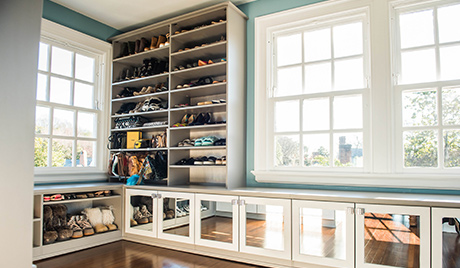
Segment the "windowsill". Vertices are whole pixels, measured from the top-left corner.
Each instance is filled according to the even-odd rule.
[[[350,186],[400,188],[425,189],[441,189],[456,190],[460,189],[460,176],[448,174],[394,174],[372,173],[320,173],[310,173],[294,171],[250,171],[255,176],[257,182],[266,183],[291,184],[324,185]]]

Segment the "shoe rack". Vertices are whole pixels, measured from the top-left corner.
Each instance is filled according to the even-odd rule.
[[[230,188],[245,186],[246,166],[246,23],[247,17],[233,3],[228,2],[206,8],[119,35],[110,39],[113,45],[113,55],[112,112],[112,132],[142,131],[143,138],[149,138],[166,130],[167,136],[167,144],[166,148],[115,149],[110,152],[124,151],[128,152],[165,150],[168,156],[168,176],[163,183],[169,185],[215,185]],[[152,97],[158,97],[165,103],[164,108],[159,110],[139,112],[116,115],[124,103],[132,102],[137,103],[146,101]],[[126,75],[127,69],[143,66],[144,59],[152,59],[167,62],[168,68],[160,73],[142,77]],[[166,121],[167,125],[147,126],[123,129],[115,129],[115,119],[129,116],[142,116],[149,122]],[[160,35],[169,37],[160,47],[137,52],[131,55],[125,55],[126,44],[133,46],[137,40],[149,40]],[[204,146],[182,147],[177,144],[185,139],[194,139],[210,135],[226,139],[226,146]],[[226,157],[226,165],[178,165],[179,160],[211,156],[218,158]],[[126,87],[139,89],[150,86],[154,87],[162,82],[168,90],[129,97],[117,97]],[[190,125],[176,127],[175,124],[180,123],[185,115],[208,115],[212,115],[206,124]]]

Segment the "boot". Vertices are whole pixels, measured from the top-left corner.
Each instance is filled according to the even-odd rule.
[[[71,216],[69,222],[68,220],[67,226],[71,229],[73,233],[71,237],[75,239],[75,238],[79,238],[83,237],[83,232],[81,228],[77,223],[76,220],[76,216],[74,215],[75,216]]]
[[[148,59],[144,59],[143,62],[143,64],[141,68],[140,69],[139,74],[140,72],[139,76],[141,77],[144,77],[149,76],[148,71],[148,67],[149,61]]]
[[[166,40],[167,40],[165,36],[161,35],[158,37],[158,41],[156,47],[162,48],[161,47],[165,46],[165,44]]]
[[[148,51],[150,48],[150,46],[147,39],[145,38],[141,38],[140,42],[139,51],[140,52]]]
[[[83,235],[86,236],[92,235],[94,234],[94,230],[89,222],[84,215],[77,215],[76,218],[76,222],[82,230],[83,231]]]
[[[148,220],[148,222],[153,222],[153,217],[152,215],[148,210],[146,206],[147,205],[143,205],[140,211],[142,214],[142,216],[147,218]]]
[[[117,229],[117,227],[114,223],[115,218],[113,214],[113,207],[111,206],[107,206],[109,207],[101,207],[102,217],[102,222],[106,227],[107,225],[108,230],[112,231]]]
[[[158,41],[158,38],[154,36],[153,36],[151,40],[150,47],[150,49],[154,49],[159,47],[157,45]]]
[[[135,42],[135,54],[139,53],[140,51],[140,41],[138,38]]]
[[[128,43],[128,53],[129,55],[133,55],[135,54],[136,42],[130,41]]]
[[[128,48],[128,44],[127,42],[123,42],[122,44],[121,42],[121,47],[119,55],[118,54],[117,58],[120,58],[125,56],[128,56],[129,54]]]
[[[100,233],[108,231],[108,229],[102,222],[102,213],[99,207],[95,207],[97,208],[88,208],[84,209],[83,213],[88,219],[91,225],[94,229],[96,233]]]
[[[144,217],[140,211],[139,212],[139,207],[135,207],[134,210],[134,220],[139,224],[145,224],[149,222],[148,218]]]

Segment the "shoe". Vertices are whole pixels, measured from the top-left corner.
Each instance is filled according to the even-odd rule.
[[[128,53],[129,55],[133,55],[135,54],[136,42],[130,41],[128,43]]]
[[[218,139],[218,140],[214,142],[214,146],[225,146],[226,144],[226,139],[224,138],[220,139]]]
[[[202,138],[202,146],[213,146],[216,141],[218,140],[217,137],[213,136],[210,136]]]
[[[150,45],[147,39],[145,38],[141,38],[140,42],[139,51],[138,50],[139,54],[141,52],[148,51],[150,49]]]
[[[204,61],[200,60],[198,60],[198,66],[203,66],[208,64]]]
[[[202,144],[204,137],[203,137],[196,139],[194,145],[195,146],[200,146],[204,145]]]
[[[208,158],[206,157],[202,157],[195,159],[195,160],[193,164],[196,165],[203,165],[205,161],[208,161]]]
[[[128,43],[127,42],[123,42],[122,44],[121,42],[121,46],[119,55],[116,57],[119,58],[124,57],[129,55],[128,47]]]
[[[112,206],[108,206],[106,207],[101,207],[102,217],[102,224],[104,224],[110,232],[111,231],[118,229],[116,224],[114,223],[115,219],[115,217],[113,214],[113,208]]]
[[[140,44],[140,40],[139,39],[135,41],[135,54],[139,53],[140,51],[139,50]]]
[[[138,224],[134,219],[130,219],[130,227],[137,226]]]
[[[153,218],[152,214],[148,210],[146,206],[147,205],[143,205],[140,211],[142,214],[142,216],[147,218],[149,223],[153,222]]]
[[[154,36],[153,36],[151,40],[150,47],[150,49],[154,49],[158,48],[157,44],[158,42],[158,38]]]
[[[139,207],[135,207],[134,210],[134,215],[133,213],[134,219],[138,224],[145,224],[149,222],[148,218],[144,217],[140,211],[139,212]]]
[[[67,224],[67,225],[73,232],[71,238],[79,238],[83,237],[83,232],[81,227],[77,224],[76,219],[76,215],[73,216],[72,215],[70,219]]]
[[[82,213],[84,214],[90,223],[96,233],[102,233],[108,231],[108,227],[103,224],[103,218],[101,209],[98,207],[94,207],[96,208],[85,208]]]
[[[166,40],[166,36],[160,35],[158,38],[158,39],[156,47],[160,48],[166,45],[165,44],[165,43],[167,39]]]
[[[189,126],[203,125],[204,123],[204,114],[202,113],[200,113],[193,122],[189,123]]]
[[[94,234],[94,230],[85,215],[77,215],[75,219],[76,221],[76,222],[82,230],[83,231],[83,235],[86,236],[92,235]]]
[[[203,160],[203,165],[215,165],[216,157],[210,156],[209,158],[208,156],[206,160]]]

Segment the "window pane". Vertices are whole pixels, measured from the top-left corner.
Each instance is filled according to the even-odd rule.
[[[303,138],[304,148],[303,146],[304,158],[303,156],[304,162],[304,166],[330,166],[330,149],[329,134],[316,134],[312,135],[304,135]]]
[[[75,82],[75,86],[74,93],[75,94],[74,99],[74,105],[76,106],[88,108],[94,108],[94,90],[93,86],[77,82]]]
[[[74,135],[74,113],[73,111],[58,109],[54,109],[53,128],[53,135],[75,136]]]
[[[311,93],[322,92],[330,91],[332,87],[331,82],[332,84],[331,69],[331,62],[326,62],[328,63],[324,63],[309,65],[305,65],[305,88],[307,93]]]
[[[353,23],[334,27],[333,28],[334,58],[362,54],[363,52],[363,31],[362,22]]]
[[[294,100],[292,101],[281,101],[275,103],[275,109],[274,113],[275,117],[275,132],[299,131],[300,127],[299,126],[299,100]]]
[[[460,167],[460,130],[450,130],[448,131],[444,131],[443,138],[444,136],[444,158],[445,156],[444,162],[444,166],[447,167]]]
[[[35,125],[35,133],[44,134],[49,134],[50,116],[50,108],[46,107],[38,106],[36,106]]]
[[[53,102],[63,104],[71,105],[71,81],[68,80],[55,77],[51,77],[50,88],[50,101]]]
[[[433,10],[425,10],[416,12],[403,14],[400,15],[400,26],[401,48],[406,48],[419,46],[433,44],[434,42],[433,15]]]
[[[277,52],[276,50],[277,58],[277,66],[283,66],[292,64],[301,63],[302,59],[301,42],[301,34],[292,34],[294,35],[281,36],[276,38],[277,44]]]
[[[434,49],[427,49],[423,50],[402,53],[401,57],[402,65],[402,83],[418,83],[423,82],[432,81],[436,80],[436,69],[435,54]]]
[[[43,101],[47,101],[47,90],[48,76],[39,73],[37,76],[37,86],[36,99],[39,100]]]
[[[35,147],[34,150],[35,158],[34,156],[35,167],[47,167],[48,165],[48,151],[49,139],[35,137],[35,141],[34,143]]]
[[[327,130],[330,128],[329,123],[329,98],[323,98],[321,99],[316,99],[304,100],[303,107],[303,131],[320,130]]]
[[[341,129],[362,128],[363,126],[362,95],[352,95],[350,96],[334,97],[333,104],[333,121],[334,129]]]
[[[328,29],[324,29],[307,32],[304,32],[304,47],[305,61],[308,62],[327,59],[331,59],[331,39],[330,28],[326,28]]]
[[[72,76],[72,68],[73,52],[53,46],[52,48],[51,63],[51,72],[53,73],[62,75],[67,76]]]
[[[363,62],[362,58],[358,58],[360,59],[343,60],[335,62],[335,83],[334,90],[340,90],[353,89],[364,88]]]
[[[277,87],[274,93],[275,96],[285,96],[301,94],[302,92],[302,70],[300,66],[295,67],[291,67],[279,69],[277,72]]]
[[[78,119],[77,123],[78,127],[78,136],[81,137],[96,137],[96,114],[94,113],[78,112]]]
[[[76,161],[77,167],[86,167],[95,166],[96,162],[96,142],[92,141],[77,141],[77,150]]]
[[[282,136],[275,136],[275,166],[279,167],[284,166],[299,166],[300,162],[299,150],[300,148],[299,135],[284,135]]]
[[[39,50],[39,54],[38,69],[42,71],[48,71],[49,59],[49,45],[44,43],[41,43],[40,41]]]
[[[437,136],[434,131],[428,130],[423,131],[406,131],[403,133],[404,141],[404,167],[437,167],[438,158],[437,145]]]
[[[460,4],[444,7],[438,9],[438,21],[439,35],[439,39],[441,43],[455,41],[460,41],[460,27],[458,27],[460,24]]]
[[[69,140],[59,139],[53,139],[52,148],[52,166],[55,167],[72,167],[72,159],[73,145],[73,141]]]
[[[442,102],[443,108],[442,106],[443,125],[456,125],[460,124],[460,88],[458,87],[456,88],[444,88],[442,92]]]
[[[90,57],[84,56],[80,54],[76,54],[75,73],[75,78],[89,82],[94,82],[94,81],[95,59]]]
[[[436,90],[432,90],[428,91],[421,91],[404,93],[402,94],[403,116],[403,126],[432,126],[437,125],[437,101]]]
[[[460,77],[460,46],[454,46],[450,47],[446,47],[440,48],[441,75],[441,79],[446,80],[455,79],[459,79]]]
[[[334,134],[334,166],[339,167],[363,167],[363,136],[360,132],[358,133],[344,133]]]

